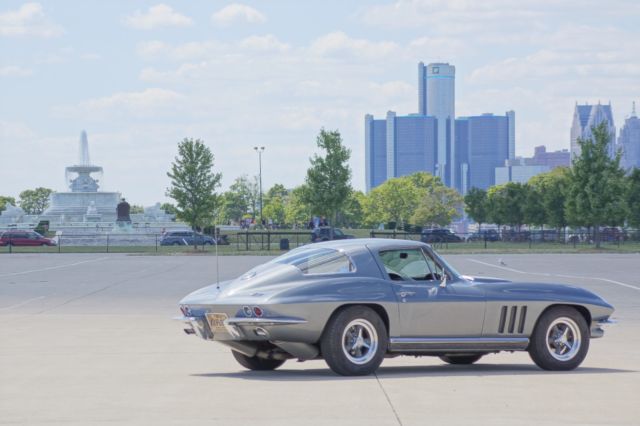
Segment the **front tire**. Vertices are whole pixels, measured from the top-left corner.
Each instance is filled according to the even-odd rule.
[[[576,309],[564,306],[558,306],[547,310],[540,318],[533,332],[529,349],[529,353],[533,361],[541,368],[546,370],[559,371],[573,370],[582,363],[588,352],[590,335],[587,321]]]
[[[256,357],[249,357],[241,353],[232,350],[232,354],[238,363],[244,367],[250,370],[259,371],[268,371],[273,370],[279,367],[284,364],[285,360],[269,359],[262,358]]]
[[[447,355],[439,356],[440,359],[445,362],[454,365],[467,365],[472,364],[476,362],[481,358],[482,358],[483,354],[477,354],[473,355]]]
[[[335,373],[345,376],[367,375],[373,373],[382,362],[387,349],[388,341],[388,336],[385,324],[376,312],[366,306],[353,306],[342,310],[332,317],[327,325],[321,341],[321,348],[322,354],[327,364]]]

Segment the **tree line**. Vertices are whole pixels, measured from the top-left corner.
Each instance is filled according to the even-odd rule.
[[[400,226],[410,223],[440,225],[448,225],[462,209],[462,198],[456,191],[445,186],[440,179],[424,172],[398,178],[390,179],[367,194],[354,190],[351,184],[352,173],[348,163],[352,152],[344,146],[339,131],[322,129],[317,137],[316,144],[321,153],[310,158],[304,183],[288,190],[283,184],[276,184],[265,192],[261,210],[257,177],[239,176],[226,192],[217,193],[222,175],[214,171],[214,156],[202,140],[185,138],[179,145],[178,153],[168,174],[171,184],[165,193],[176,201],[175,207],[178,217],[199,230],[213,224],[243,223],[248,220],[259,225],[276,225],[280,227],[294,228],[305,227],[313,216],[325,217],[331,225],[354,227],[373,227],[383,223],[393,222]],[[262,210],[263,218],[258,216]]]
[[[628,176],[620,166],[620,152],[612,158],[608,155],[608,146],[611,138],[604,123],[592,129],[593,138],[577,140],[582,152],[573,161],[572,168],[557,168],[547,173],[537,175],[524,184],[511,182],[506,184],[494,186],[486,191],[473,187],[464,198],[466,213],[481,226],[484,223],[493,223],[499,226],[508,225],[519,230],[522,225],[527,225],[560,229],[567,226],[588,228],[593,231],[595,244],[599,247],[600,239],[600,227],[605,226],[621,226],[627,224],[633,227],[640,227],[640,170],[636,168]]]

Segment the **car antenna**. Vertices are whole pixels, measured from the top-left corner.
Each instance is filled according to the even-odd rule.
[[[218,253],[219,233],[219,229],[215,224],[214,226],[214,237],[215,247],[216,269],[216,289],[220,291],[219,278],[219,260]]]

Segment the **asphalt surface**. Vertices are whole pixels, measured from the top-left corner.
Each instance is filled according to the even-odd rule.
[[[274,372],[248,372],[238,365],[224,346],[183,334],[181,324],[170,319],[179,314],[175,305],[183,295],[216,280],[216,258],[209,256],[144,256],[84,254],[0,255],[0,424],[131,424],[178,425],[203,421],[208,424],[415,425],[433,424],[540,425],[587,425],[640,424],[640,254],[587,255],[455,255],[446,258],[464,274],[502,277],[523,281],[568,282],[597,292],[615,306],[618,324],[607,329],[603,339],[593,340],[585,363],[576,371],[559,373],[540,371],[525,353],[487,355],[476,366],[447,366],[435,357],[401,357],[385,360],[375,376],[352,378],[337,377],[322,360],[301,363],[290,361]],[[219,257],[220,280],[235,277],[268,257]]]

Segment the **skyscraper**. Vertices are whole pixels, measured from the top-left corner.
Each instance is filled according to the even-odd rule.
[[[479,116],[463,117],[456,120],[456,127],[463,134],[456,138],[456,143],[461,150],[467,147],[468,157],[468,178],[464,179],[464,173],[461,173],[461,187],[469,189],[473,187],[486,189],[495,184],[495,168],[504,166],[506,160],[510,159],[511,132],[511,121],[515,119],[515,114],[512,110],[502,116],[498,116],[488,113],[483,114]],[[458,161],[465,165],[463,155],[458,155]],[[466,142],[462,139],[466,132]]]
[[[387,178],[387,171],[386,131],[386,125],[387,121],[383,119],[375,120],[372,115],[368,114],[365,117],[365,157],[366,191],[368,192],[373,188],[383,183]]]
[[[640,120],[637,116],[634,101],[631,115],[626,119],[624,125],[621,129],[618,141],[618,145],[622,152],[622,157],[621,164],[624,169],[629,170],[635,167],[640,168]]]
[[[413,173],[426,171],[433,174],[435,167],[437,128],[438,124],[435,118],[417,114],[413,114],[405,116],[397,116],[395,112],[389,110],[385,120],[377,120],[371,115],[365,115],[365,122],[366,188],[367,192],[391,178],[405,176]]]
[[[581,152],[580,146],[577,142],[578,138],[583,139],[592,139],[592,128],[597,126],[603,122],[606,122],[610,135],[609,155],[613,157],[615,155],[616,147],[615,139],[616,133],[612,112],[611,105],[602,105],[599,103],[596,105],[579,105],[576,103],[571,131],[570,151],[572,160],[576,157],[580,156]]]
[[[455,67],[446,63],[432,63],[426,66],[421,61],[418,66],[419,100],[419,114],[434,116],[438,120],[437,153],[435,174],[445,183],[449,186],[456,187],[456,175],[459,174],[455,166]]]

